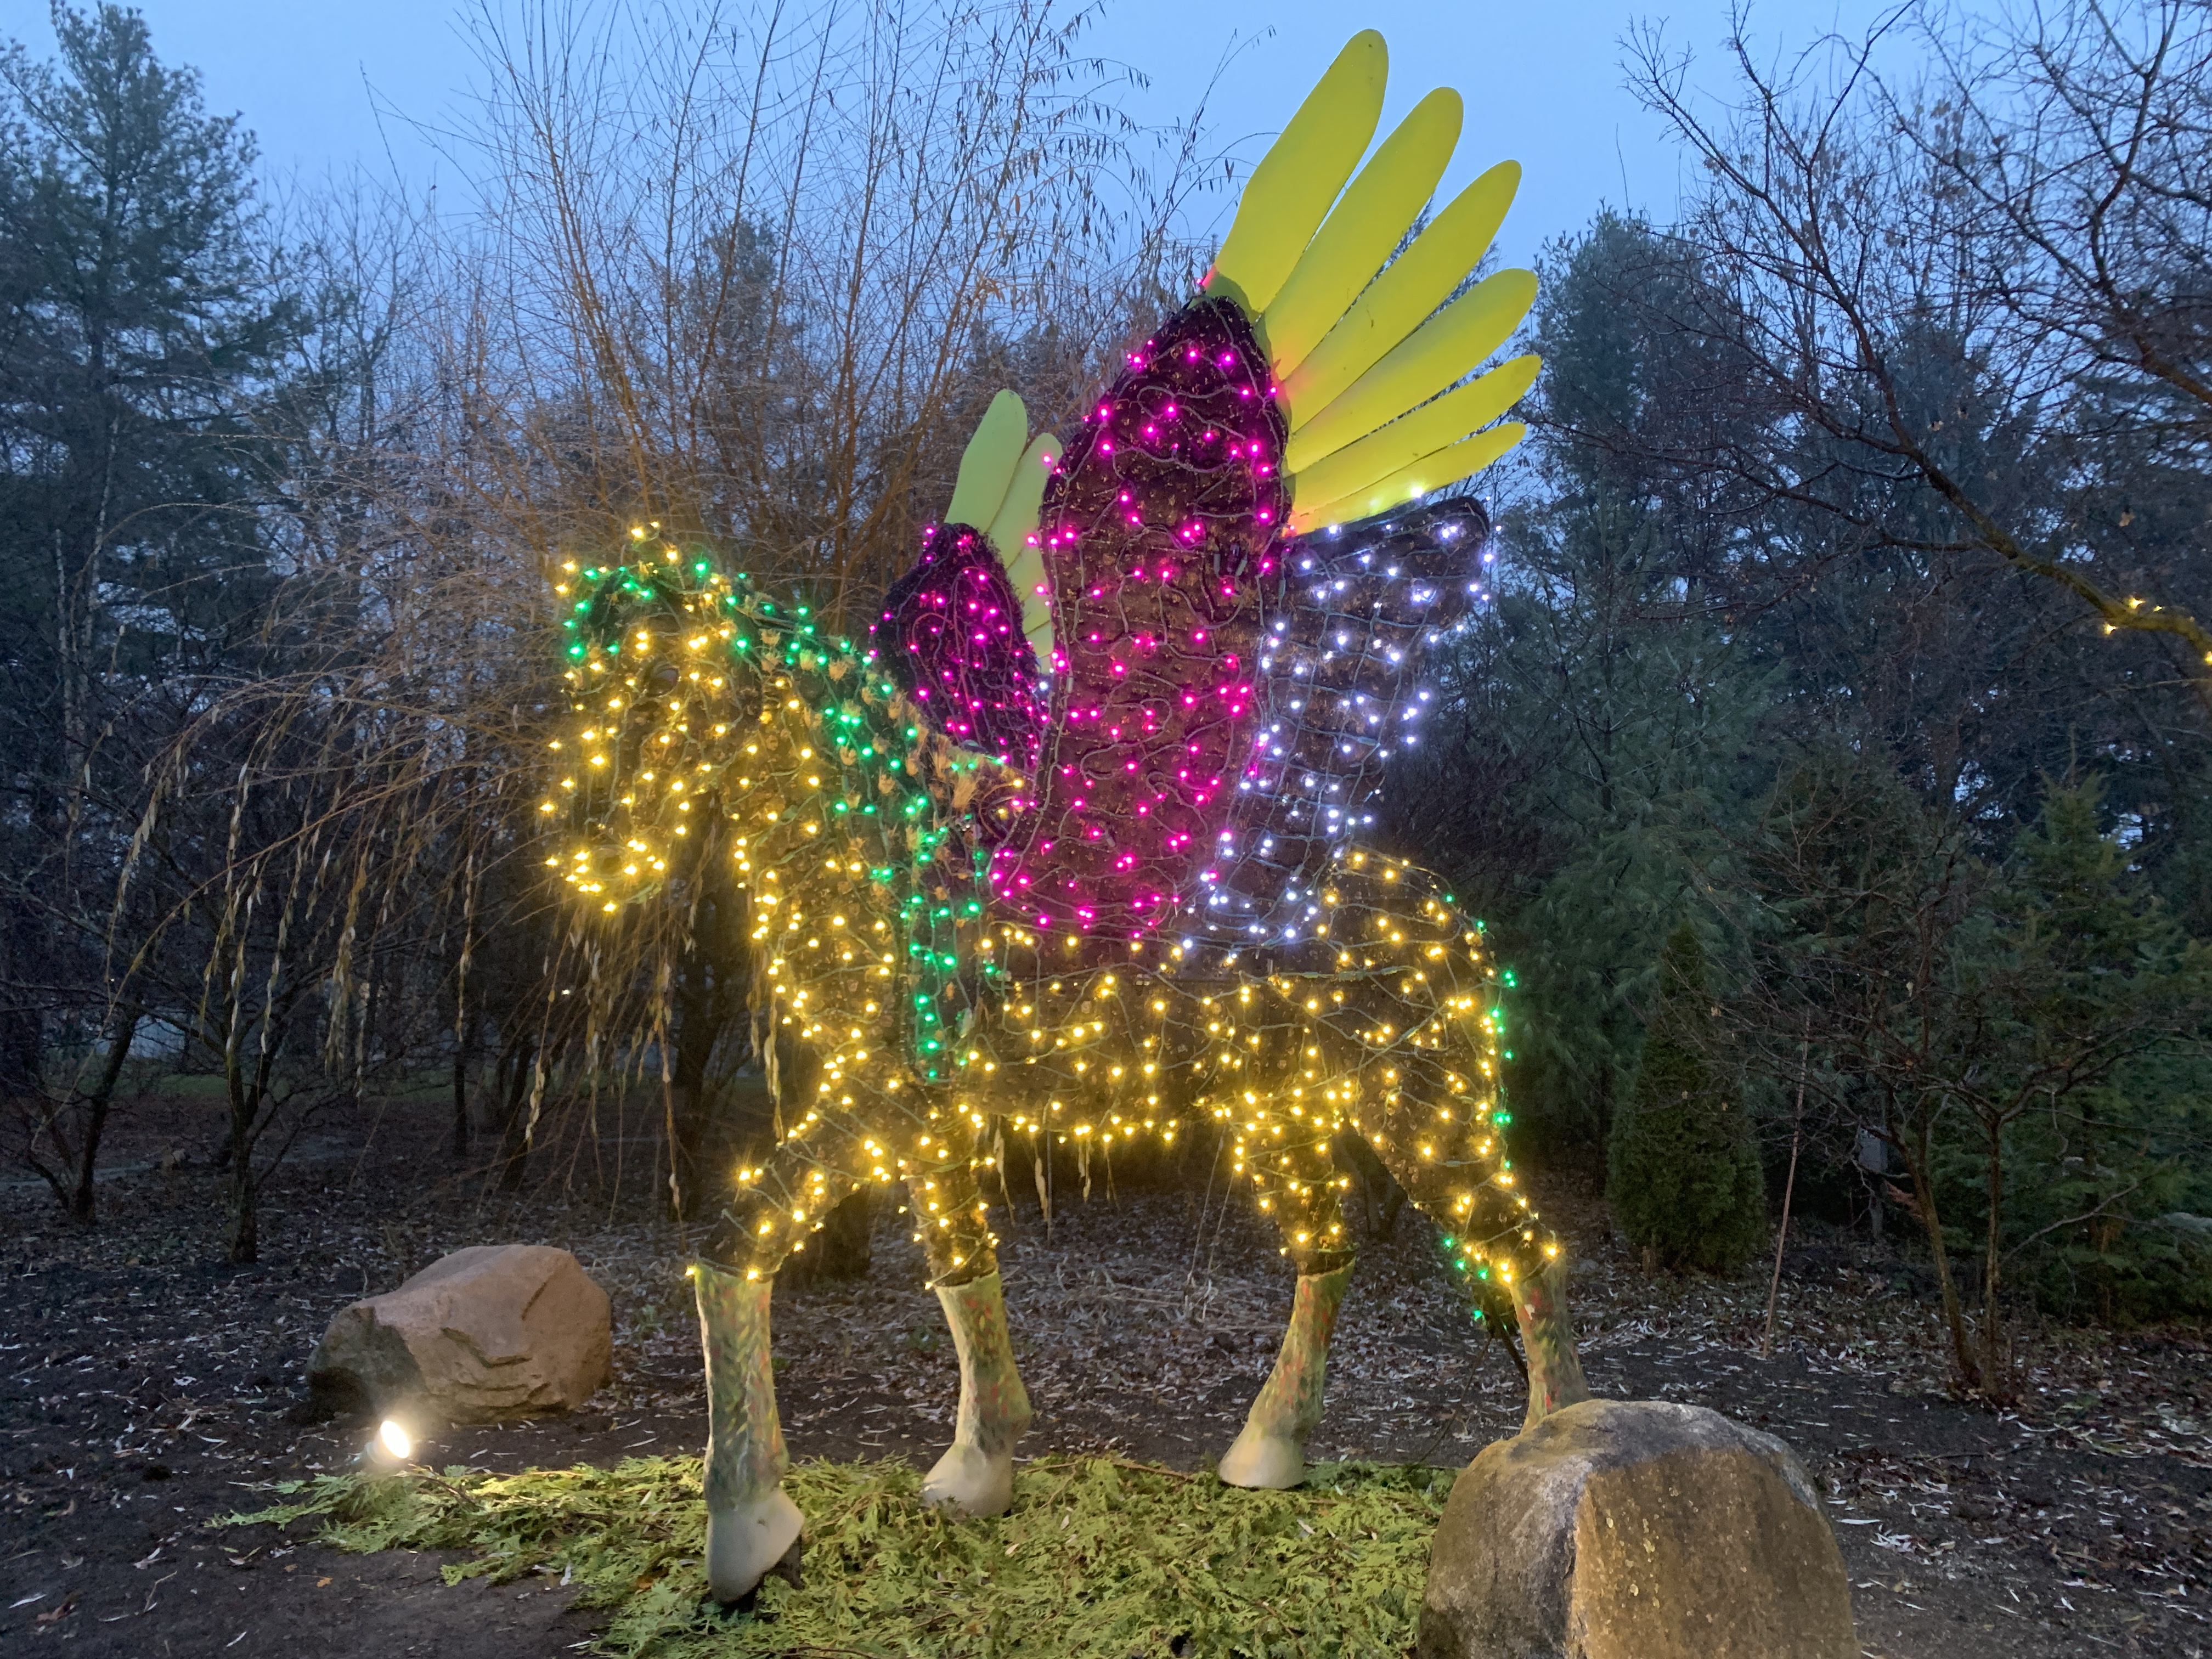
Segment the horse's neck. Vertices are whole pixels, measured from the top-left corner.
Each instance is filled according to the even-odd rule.
[[[760,707],[723,774],[723,809],[732,827],[738,878],[756,894],[754,941],[767,956],[771,981],[787,1000],[805,990],[808,1016],[848,1027],[873,1024],[889,1006],[900,1008],[908,1058],[924,1081],[939,1075],[956,1034],[987,991],[970,969],[985,915],[978,874],[1006,820],[1022,810],[1027,781],[994,759],[959,747],[927,727],[901,694],[872,691],[854,665],[833,676],[834,660],[809,681],[805,672],[764,677]],[[798,952],[817,951],[825,923],[846,941],[834,966],[814,967]],[[870,963],[866,975],[843,973],[845,948]]]

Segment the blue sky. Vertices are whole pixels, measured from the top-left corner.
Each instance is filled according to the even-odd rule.
[[[1169,120],[1196,105],[1230,47],[1246,41],[1211,101],[1216,141],[1253,160],[1355,27],[1377,27],[1393,48],[1389,122],[1434,85],[1454,85],[1468,98],[1468,119],[1447,189],[1504,157],[1523,162],[1523,191],[1499,244],[1509,262],[1526,263],[1543,240],[1579,227],[1603,201],[1668,216],[1683,176],[1676,152],[1622,85],[1620,37],[1637,18],[1665,19],[1669,39],[1696,52],[1703,85],[1724,91],[1728,0],[1681,0],[1650,6],[1631,0],[1547,0],[1537,5],[1370,0],[1357,7],[1289,0],[1253,8],[1193,5],[1187,0],[1110,0],[1090,37],[1090,50],[1144,70],[1152,87],[1128,101],[1140,119]],[[440,127],[464,100],[476,67],[453,0],[139,0],[162,58],[200,69],[212,109],[240,112],[259,140],[267,168],[308,181],[361,164],[421,188],[439,177],[448,190],[459,181],[411,124]],[[1793,6],[1768,0],[1752,11],[1752,35],[1765,53],[1803,45],[1831,27],[1857,32],[1880,9],[1862,0]],[[52,46],[45,0],[0,0],[0,30],[44,57]]]

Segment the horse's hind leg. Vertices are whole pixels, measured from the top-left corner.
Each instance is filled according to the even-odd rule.
[[[1012,1450],[1031,1419],[1031,1408],[1012,1352],[995,1250],[976,1176],[981,1154],[972,1126],[963,1124],[936,1139],[945,1158],[932,1165],[909,1166],[907,1171],[918,1237],[924,1246],[934,1287],[951,1333],[960,1367],[961,1391],[953,1443],[924,1479],[922,1494],[925,1503],[971,1516],[1002,1514],[1012,1500]]]
[[[1355,1110],[1355,1125],[1418,1208],[1438,1227],[1458,1271],[1502,1281],[1510,1293],[1525,1351],[1529,1394],[1524,1431],[1553,1412],[1590,1397],[1574,1345],[1565,1297],[1566,1264],[1515,1181],[1503,1152],[1502,1130],[1463,1078],[1432,1053],[1411,1060],[1402,1079],[1392,1073],[1391,1086],[1365,1097]]]
[[[1333,1326],[1352,1269],[1352,1251],[1339,1209],[1340,1177],[1330,1159],[1328,1130],[1318,1121],[1290,1120],[1284,1139],[1275,1137],[1270,1121],[1246,1133],[1237,1150],[1255,1179],[1261,1207],[1276,1222],[1283,1238],[1282,1251],[1298,1269],[1292,1310],[1273,1367],[1250,1408],[1245,1425],[1217,1467],[1224,1483],[1250,1488],[1289,1488],[1304,1479],[1305,1443],[1322,1415],[1326,1363]]]
[[[802,1514],[780,1486],[787,1462],[775,1395],[769,1334],[770,1298],[776,1270],[832,1206],[854,1188],[852,1137],[822,1124],[812,1133],[787,1139],[732,1198],[692,1269],[702,1328],[709,1413],[709,1434],[704,1468],[708,1578],[713,1595],[726,1604],[748,1595],[771,1571],[780,1571],[795,1582]]]

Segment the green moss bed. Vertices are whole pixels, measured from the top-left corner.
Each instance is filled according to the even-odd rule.
[[[228,1525],[319,1520],[319,1542],[358,1553],[398,1548],[460,1552],[445,1576],[507,1583],[540,1574],[580,1588],[580,1603],[609,1613],[603,1650],[637,1659],[757,1655],[931,1656],[1054,1655],[1071,1659],[1403,1655],[1413,1642],[1432,1534],[1455,1472],[1416,1466],[1316,1464],[1299,1490],[1259,1493],[1224,1487],[1211,1477],[1103,1458],[1040,1458],[1019,1471],[1012,1510],[991,1522],[947,1522],[921,1507],[919,1472],[900,1461],[797,1464],[786,1484],[808,1518],[802,1589],[771,1577],[750,1612],[724,1612],[706,1597],[699,1460],[668,1457],[630,1459],[612,1468],[536,1469],[504,1476],[458,1468],[399,1476],[334,1475],[277,1486],[278,1505],[230,1517]]]

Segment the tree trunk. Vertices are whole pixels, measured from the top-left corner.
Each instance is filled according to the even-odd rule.
[[[728,1074],[714,1066],[718,1051],[727,1063],[742,1056],[725,1052],[746,1035],[754,974],[745,898],[729,881],[727,857],[715,857],[719,844],[703,841],[697,848],[702,898],[693,913],[693,932],[679,957],[671,965],[670,1007],[674,1026],[672,1054],[664,1030],[662,1049],[666,1127],[670,1147],[672,1199],[678,1220],[712,1206],[726,1189],[728,1167],[738,1153],[730,1130]],[[751,1035],[757,1042],[759,1021],[750,1019]]]
[[[524,1181],[529,1149],[526,1111],[536,1062],[535,1042],[526,1037],[511,1048],[501,1061],[506,1070],[501,1128],[502,1133],[501,1190],[510,1194],[520,1190]]]
[[[1771,1358],[1771,1340],[1778,1307],[1778,1288],[1790,1218],[1795,1179],[1800,1152],[1809,1043],[1801,1044],[1801,1072],[1793,1116],[1793,1131],[1790,1161],[1776,1243],[1775,1257],[1761,1346],[1761,1358]]]
[[[1983,1384],[1985,1394],[1995,1400],[2009,1401],[2010,1397],[1999,1302],[2002,1260],[2000,1246],[2002,1185],[2002,1154],[2003,1126],[2001,1120],[1988,1124],[1989,1142],[1986,1181],[1985,1252],[1983,1327]]]
[[[2118,1322],[2118,1317],[2116,1277],[2109,1264],[2109,1254],[2117,1247],[2122,1226],[2118,1218],[2107,1216],[2094,1218],[2088,1223],[2087,1232],[2090,1247],[2097,1257],[2091,1266],[2096,1292],[2100,1322],[2109,1328]]]
[[[709,1079],[711,1055],[722,1036],[725,1021],[720,999],[701,994],[689,982],[678,988],[677,1026],[672,1038],[665,1030],[661,1041],[665,1133],[668,1142],[670,1192],[672,1218],[687,1219],[706,1201],[706,1170],[725,1148],[712,1145],[711,1104],[720,1094]]]
[[[872,1266],[870,1189],[864,1184],[828,1211],[820,1229],[807,1240],[807,1249],[791,1256],[780,1271],[780,1276],[802,1291],[826,1280],[864,1278]]]
[[[453,1113],[451,1151],[453,1160],[458,1164],[465,1161],[470,1147],[471,1128],[468,1101],[469,1056],[465,1045],[457,1044],[453,1063],[452,1090]]]
[[[472,844],[464,867],[464,906],[459,948],[454,958],[454,1054],[453,1073],[453,1120],[451,1153],[456,1165],[465,1166],[470,1147],[471,1130],[468,1106],[468,1081],[472,1036],[476,1024],[469,1000],[467,981],[474,954],[477,886],[475,849]]]
[[[1393,1238],[1406,1201],[1405,1192],[1364,1138],[1347,1129],[1342,1132],[1331,1142],[1331,1156],[1340,1169],[1348,1165],[1359,1196],[1364,1233],[1370,1240]]]
[[[231,1081],[231,1131],[228,1140],[230,1188],[230,1224],[227,1258],[234,1265],[250,1263],[258,1257],[258,1218],[252,1166],[251,1130],[255,1110],[246,1084],[234,1062]]]
[[[1905,1152],[1909,1176],[1912,1181],[1915,1205],[1929,1244],[1945,1318],[1951,1340],[1955,1365],[1965,1387],[1978,1390],[1982,1381],[1964,1320],[1962,1309],[1943,1240],[1942,1224],[1928,1166],[1927,1133],[1923,1129],[1917,1144]]]
[[[249,1158],[241,1155],[234,1160],[232,1174],[231,1219],[227,1259],[233,1265],[247,1265],[258,1260],[258,1220],[257,1197]]]
[[[72,1221],[89,1226],[95,1218],[95,1184],[97,1161],[104,1129],[140,1016],[135,1010],[125,1012],[118,1021],[98,1081],[86,1099],[88,1114],[69,1210]]]
[[[252,1128],[260,1107],[258,1091],[246,1079],[234,1040],[225,1056],[230,1117],[228,1146],[230,1181],[230,1226],[227,1258],[231,1263],[240,1265],[255,1261],[258,1255],[258,1220],[252,1156]]]

